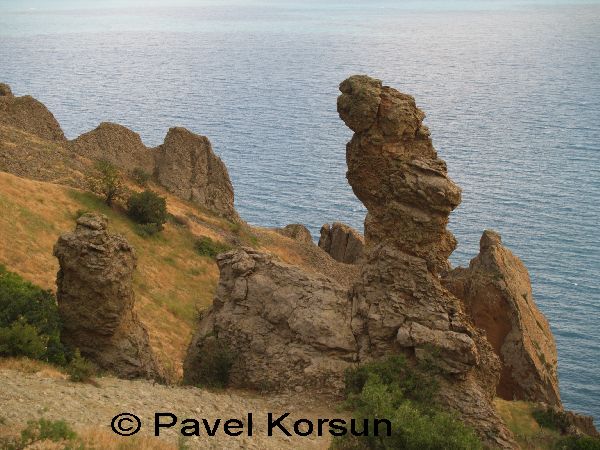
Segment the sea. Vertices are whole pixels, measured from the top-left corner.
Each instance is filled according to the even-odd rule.
[[[464,266],[476,255],[482,230],[497,229],[506,245],[529,267],[536,303],[549,320],[558,346],[560,387],[565,407],[600,418],[600,1],[354,0],[226,0],[216,1],[0,0],[0,81],[9,83],[16,95],[30,94],[47,105],[71,139],[105,121],[121,123],[139,133],[147,146],[160,145],[169,127],[182,126],[209,137],[217,154],[226,162],[234,185],[238,212],[248,223],[272,227],[293,223],[305,223],[316,239],[322,224],[340,220],[362,231],[365,210],[346,183],[345,145],[352,135],[335,112],[339,83],[351,74],[368,74],[414,97],[424,112],[438,154],[448,162],[449,174],[463,189],[463,202],[451,216],[450,228],[460,242],[451,263]]]

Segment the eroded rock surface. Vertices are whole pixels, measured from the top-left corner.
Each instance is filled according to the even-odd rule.
[[[46,140],[55,141],[64,141],[65,137],[63,131],[52,113],[40,102],[30,96],[15,97],[7,84],[2,83],[0,86],[0,122],[28,132]]]
[[[148,378],[161,378],[159,368],[149,344],[148,334],[133,309],[135,300],[132,285],[132,279],[136,264],[136,253],[123,236],[108,234],[106,216],[89,213],[78,218],[75,231],[61,235],[54,248],[54,255],[59,259],[60,269],[57,276],[57,298],[60,314],[64,327],[61,338],[68,347],[80,349],[82,355],[94,362],[101,368],[125,378],[143,377]]]
[[[337,261],[349,264],[355,264],[362,258],[363,254],[364,240],[360,233],[351,227],[342,223],[335,222],[331,225],[325,224],[321,227],[318,245],[322,249],[329,254]]]
[[[107,160],[124,170],[131,173],[135,169],[141,169],[151,175],[154,170],[154,157],[153,152],[144,145],[139,135],[125,127],[114,123],[103,122],[95,129],[81,135],[77,138],[69,142],[69,147],[76,153],[93,160]]]
[[[284,227],[276,229],[277,232],[282,235],[303,243],[308,244],[314,244],[311,234],[307,227],[301,224],[289,224]]]
[[[220,271],[220,280],[212,307],[204,316],[190,346],[184,365],[184,380],[193,385],[201,381],[198,377],[199,369],[210,350],[211,343],[216,339],[225,344],[235,357],[230,379],[230,385],[281,391],[309,388],[338,393],[343,387],[343,373],[356,359],[357,346],[350,326],[351,307],[347,291],[330,278],[320,275],[307,273],[294,266],[285,264],[266,254],[243,248],[220,255],[217,260]]]
[[[527,270],[519,258],[502,245],[500,234],[486,229],[480,240],[480,254],[470,262],[469,268],[456,268],[444,280],[445,286],[464,302],[467,312],[476,326],[484,330],[489,341],[502,362],[502,369],[497,391],[499,396],[508,400],[523,400],[544,402],[553,405],[561,405],[557,374],[557,353],[554,339],[548,322],[534,302],[529,275]]]
[[[219,157],[214,154],[209,140],[204,136],[197,135],[184,128],[176,127],[169,130],[162,145],[156,149],[156,161],[155,174],[159,183],[172,193],[183,199],[189,200],[211,210],[218,212],[226,217],[235,220],[239,219],[234,208],[234,194],[232,185],[225,165]]]

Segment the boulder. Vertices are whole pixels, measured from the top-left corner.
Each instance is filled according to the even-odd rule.
[[[301,224],[289,224],[282,228],[277,228],[275,231],[282,235],[299,242],[307,244],[314,244],[312,236],[310,232],[307,227]]]
[[[528,272],[522,261],[503,245],[499,234],[493,231],[485,230],[481,238],[479,255],[472,259],[467,269],[458,268],[449,273],[444,280],[444,285],[463,301],[467,312],[476,326],[484,330],[489,341],[502,363],[502,369],[497,391],[499,396],[508,400],[512,399],[542,402],[552,405],[561,405],[558,383],[557,368],[557,353],[555,343],[548,321],[536,306],[533,296]]]
[[[321,228],[318,246],[330,255],[331,257],[340,262],[350,264],[355,264],[360,260],[363,254],[364,240],[359,232],[347,225],[335,221],[332,225],[324,224]]]
[[[159,183],[170,192],[183,199],[188,200],[234,221],[240,220],[234,208],[234,191],[225,165],[219,157],[213,152],[211,144],[207,137],[194,134],[184,128],[176,127],[169,129],[162,145],[156,148],[154,173]]]
[[[342,391],[344,371],[355,361],[357,348],[350,324],[351,308],[347,290],[326,276],[307,273],[296,267],[280,262],[270,255],[246,248],[219,255],[217,261],[220,272],[220,279],[213,305],[203,316],[188,351],[184,364],[184,381],[190,384],[202,383],[199,374],[215,339],[223,343],[235,357],[229,380],[230,385],[275,391],[288,391],[307,388],[328,393]]]
[[[141,169],[151,175],[154,170],[154,152],[146,147],[138,134],[121,125],[103,122],[95,129],[83,134],[68,143],[73,152],[92,160],[106,160],[129,173],[136,169]]]
[[[60,316],[64,326],[61,338],[67,347],[80,349],[81,354],[95,363],[101,368],[124,378],[142,377],[160,379],[161,373],[149,343],[148,334],[134,311],[135,296],[131,285],[136,263],[136,253],[123,236],[110,234],[107,230],[107,217],[89,212],[79,218],[74,232],[61,235],[54,247],[54,254],[58,259],[60,267],[57,277],[57,298]]]
[[[43,139],[61,142],[65,140],[64,134],[59,124],[51,112],[40,102],[30,96],[15,97],[7,84],[2,83],[0,86],[0,124],[6,125],[23,130]]]

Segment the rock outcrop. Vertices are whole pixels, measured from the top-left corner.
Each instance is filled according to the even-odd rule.
[[[483,233],[480,242],[480,254],[471,261],[468,269],[458,268],[452,271],[444,280],[444,285],[459,298],[463,301],[467,312],[476,326],[484,330],[488,339],[502,363],[501,375],[497,390],[499,396],[508,400],[523,400],[543,402],[552,405],[561,405],[557,373],[557,353],[554,339],[547,320],[536,306],[533,298],[528,271],[519,258],[502,245],[500,234],[488,230]]]
[[[132,285],[132,279],[136,264],[135,251],[122,236],[107,233],[107,217],[96,214],[88,213],[79,218],[74,232],[63,234],[54,247],[54,255],[59,259],[60,269],[57,276],[57,298],[61,319],[64,325],[61,338],[67,347],[80,349],[82,355],[94,362],[102,369],[112,372],[123,378],[143,377],[161,379],[160,370],[149,344],[148,334],[133,309],[135,300]]]
[[[341,392],[344,372],[356,359],[357,346],[350,326],[351,306],[347,291],[330,278],[320,275],[307,273],[296,267],[281,263],[269,255],[243,248],[220,255],[216,260],[220,270],[220,280],[212,307],[204,316],[190,346],[184,365],[184,381],[191,384],[199,383],[200,368],[209,354],[212,342],[216,339],[225,344],[235,357],[229,381],[231,385],[278,391],[310,389]]]
[[[68,143],[73,152],[93,160],[107,160],[124,170],[130,173],[135,169],[141,169],[151,175],[154,170],[154,152],[146,147],[138,134],[123,126],[113,123],[103,122],[95,129],[83,134]]]
[[[51,141],[65,141],[65,136],[59,124],[51,112],[40,102],[30,96],[15,97],[7,84],[2,83],[0,86],[0,123],[8,125],[28,132],[38,137]]]
[[[337,109],[341,118],[355,133],[346,147],[347,177],[354,192],[368,210],[365,222],[365,258],[360,279],[352,289],[353,311],[352,327],[359,346],[360,361],[397,352],[412,354],[418,360],[431,360],[444,375],[439,378],[442,386],[441,400],[460,414],[466,422],[475,427],[488,444],[503,447],[514,446],[512,438],[492,404],[499,373],[499,362],[485,336],[472,325],[460,301],[441,286],[439,276],[449,269],[448,257],[456,246],[456,240],[446,228],[450,212],[460,204],[461,190],[448,177],[445,162],[439,158],[432,144],[427,127],[422,124],[425,115],[416,105],[413,98],[366,76],[353,76],[341,83]]]
[[[183,199],[191,201],[208,209],[219,213],[232,220],[239,220],[234,207],[234,194],[232,185],[225,165],[220,158],[215,155],[209,140],[204,136],[197,135],[184,128],[176,127],[169,130],[162,145],[156,149],[156,163],[154,173],[159,183],[172,193]]]
[[[289,238],[302,243],[309,244],[314,244],[312,236],[310,232],[307,227],[301,224],[289,224],[284,227],[275,229],[278,233]]]
[[[335,221],[332,225],[324,224],[321,228],[318,246],[330,255],[331,257],[340,262],[350,264],[355,264],[362,258],[363,254],[364,240],[359,232],[347,225]]]

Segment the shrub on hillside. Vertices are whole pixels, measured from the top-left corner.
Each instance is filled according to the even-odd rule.
[[[66,371],[69,376],[69,380],[76,382],[85,382],[90,381],[96,372],[96,368],[95,365],[83,357],[81,355],[79,349],[76,349],[69,363],[66,367]]]
[[[166,203],[166,199],[160,196],[149,189],[139,193],[135,193],[130,196],[127,202],[127,211],[130,218],[141,225],[148,225],[152,227],[145,230],[149,234],[154,234],[162,229],[168,218]]]
[[[65,349],[60,341],[61,323],[55,298],[51,291],[42,289],[24,280],[17,274],[8,271],[0,265],[0,356],[25,356],[61,365],[66,363]]]
[[[106,160],[101,160],[96,162],[94,167],[95,171],[88,176],[88,180],[89,188],[95,193],[103,197],[104,201],[108,206],[112,206],[115,201],[123,196],[125,192],[125,187],[122,174],[118,168],[113,164]]]
[[[62,444],[60,448],[67,449],[79,449],[83,447],[74,442],[77,438],[77,434],[73,430],[65,421],[61,420],[54,421],[41,418],[36,421],[29,421],[25,429],[22,430],[19,438],[4,438],[0,439],[1,448],[7,450],[20,450],[36,446],[35,448],[39,448],[40,443],[49,441]]]
[[[212,239],[206,236],[203,236],[196,241],[195,246],[196,251],[202,256],[203,256],[215,259],[218,254],[223,253],[228,251],[232,248],[226,244],[212,240]]]
[[[481,449],[482,445],[473,431],[452,415],[441,410],[434,402],[434,396],[437,386],[432,376],[425,371],[410,366],[403,356],[395,356],[387,359],[363,365],[357,369],[348,371],[346,377],[346,406],[352,409],[354,417],[360,421],[366,419],[384,418],[391,421],[392,436],[345,436],[334,441],[332,447],[338,449],[396,449],[400,448],[409,450],[432,449]]]
[[[143,169],[138,167],[138,168],[133,169],[131,176],[136,183],[137,184],[141,187],[146,187],[151,178],[151,175]]]
[[[204,343],[203,348],[202,363],[199,368],[198,377],[201,386],[205,387],[220,388],[226,387],[229,381],[230,372],[235,358],[234,354],[227,345],[213,337],[209,337]]]

